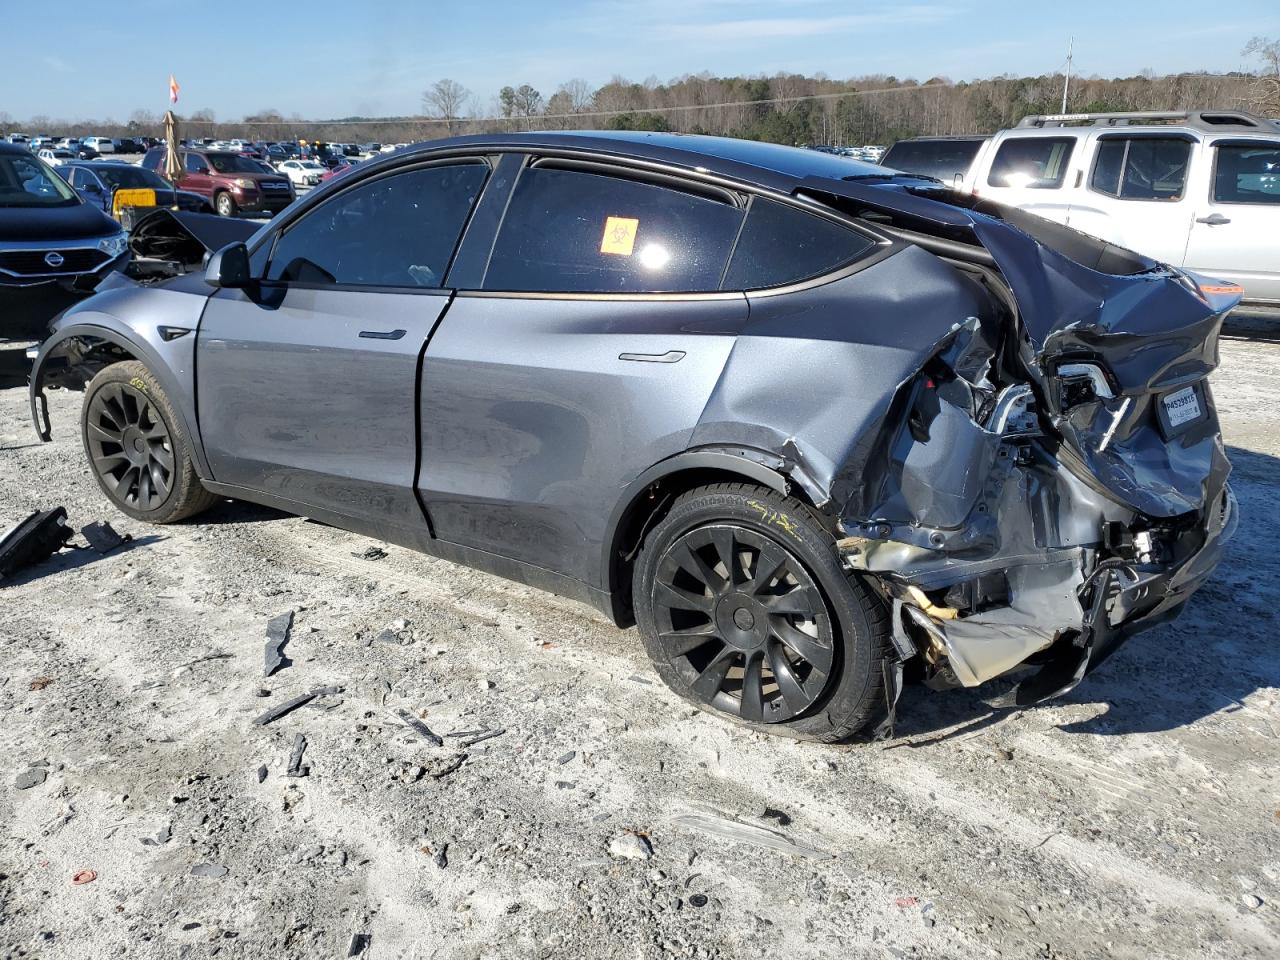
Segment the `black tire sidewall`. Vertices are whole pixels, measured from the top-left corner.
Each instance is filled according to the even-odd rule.
[[[831,536],[819,525],[803,505],[769,490],[741,484],[699,489],[678,499],[668,514],[650,533],[634,570],[633,589],[636,622],[658,674],[673,690],[712,714],[759,731],[805,739],[831,740],[845,737],[872,719],[881,705],[886,638],[868,616],[868,605],[879,602],[843,570]],[[693,529],[717,522],[730,522],[764,535],[799,559],[821,591],[832,629],[836,655],[833,678],[820,698],[801,715],[780,723],[756,723],[714,710],[689,696],[658,639],[652,604],[652,589],[660,559],[678,538]],[[771,523],[747,502],[762,504],[779,517]]]
[[[129,516],[142,521],[157,523],[167,522],[178,511],[177,507],[186,500],[186,491],[182,489],[184,460],[188,456],[185,437],[177,425],[166,395],[145,366],[135,360],[113,364],[101,370],[91,381],[86,389],[80,420],[82,443],[90,469],[101,490],[115,508]],[[163,421],[170,438],[170,446],[174,461],[169,494],[156,509],[143,511],[119,502],[94,464],[88,434],[88,413],[94,396],[103,388],[112,384],[125,384],[143,393],[152,401],[152,406]]]

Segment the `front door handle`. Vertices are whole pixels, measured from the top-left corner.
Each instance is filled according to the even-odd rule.
[[[671,350],[661,354],[631,353],[623,353],[618,356],[620,360],[641,362],[674,363],[684,358],[685,351]]]
[[[1198,218],[1195,222],[1214,226],[1219,225],[1224,225],[1230,223],[1230,219],[1219,213],[1214,213],[1206,217]]]
[[[360,331],[359,336],[361,338],[387,340],[398,340],[405,336],[407,331],[403,329],[396,329],[389,331]]]

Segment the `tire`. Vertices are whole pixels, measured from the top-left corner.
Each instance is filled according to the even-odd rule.
[[[214,195],[214,206],[216,211],[220,216],[229,217],[235,217],[238,212],[238,207],[234,198],[228,193],[224,191],[220,191]]]
[[[113,364],[99,371],[86,387],[81,418],[82,440],[92,474],[111,503],[128,516],[151,523],[166,524],[186,519],[212,506],[219,498],[203,487],[192,462],[189,442],[182,430],[181,422],[163,389],[144,364],[132,360]]]
[[[885,714],[885,665],[892,649],[885,603],[842,567],[833,538],[807,506],[769,489],[745,483],[723,483],[697,488],[677,498],[666,516],[652,529],[634,566],[632,587],[637,624],[658,674],[672,690],[704,710],[765,733],[824,742],[843,741]],[[733,562],[734,577],[726,578],[726,555]]]

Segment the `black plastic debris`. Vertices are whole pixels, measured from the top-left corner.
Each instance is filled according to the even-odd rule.
[[[121,535],[115,531],[108,521],[95,521],[79,529],[80,533],[88,543],[90,548],[100,554],[105,554],[125,543],[130,542],[133,538],[131,534]]]
[[[42,562],[63,548],[75,533],[66,523],[67,514],[64,507],[60,506],[51,510],[35,512],[0,536],[0,580],[24,568]]]
[[[295,736],[294,744],[286,771],[286,777],[305,777],[309,775],[310,767],[302,764],[302,758],[307,745],[306,737],[300,733]]]
[[[264,677],[270,677],[277,670],[290,665],[291,661],[284,656],[283,649],[289,638],[294,616],[293,610],[269,619],[267,626],[267,637],[264,656]]]
[[[372,944],[372,935],[367,933],[356,933],[352,935],[347,955],[348,958],[357,957],[363,955],[369,948]]]
[[[256,771],[257,782],[260,784],[264,782],[268,775],[268,767],[264,764],[258,767]]]
[[[402,708],[395,711],[397,717],[415,732],[436,747],[442,746],[444,741],[440,736],[435,733],[423,722]]]
[[[335,695],[342,692],[343,688],[339,686],[329,686],[316,688],[273,707],[262,714],[253,721],[255,725],[264,726],[321,696]]]
[[[360,553],[353,552],[351,556],[361,559],[375,561],[383,559],[389,555],[387,551],[377,546],[370,546]]]

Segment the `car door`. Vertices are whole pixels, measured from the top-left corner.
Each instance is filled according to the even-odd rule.
[[[463,227],[490,171],[486,162],[476,160],[420,164],[357,181],[270,237],[265,247],[254,251],[254,268],[264,279],[243,289],[222,289],[208,302],[197,337],[197,377],[200,430],[215,480],[362,522],[364,528],[426,529],[413,489],[417,458],[417,373],[422,350],[450,299],[442,282]]]
[[[1209,162],[1202,165],[1208,175],[1193,185],[1193,215],[1184,263],[1188,269],[1243,285],[1246,299],[1280,303],[1280,140],[1255,138],[1224,138],[1211,142]]]
[[[1031,212],[1059,223],[1066,223],[1070,205],[1070,192],[1067,188],[1068,174],[1077,144],[1077,138],[1073,136],[1011,135],[999,140],[991,150],[991,159],[983,182],[971,184],[975,193]]]
[[[1194,208],[1188,192],[1189,178],[1193,175],[1198,146],[1197,137],[1176,131],[1138,131],[1126,133],[1106,131],[1091,138],[1091,151],[1083,168],[1082,185],[1073,199],[1068,222],[1073,228],[1175,266],[1182,264]]]
[[[684,449],[748,314],[743,293],[719,293],[720,280],[743,216],[739,197],[727,191],[628,170],[551,157],[525,159],[509,154],[477,212],[450,279],[457,297],[428,346],[422,373],[422,464],[419,485],[435,537],[599,584],[600,547],[609,515],[628,483],[649,466]]]
[[[212,195],[214,183],[207,161],[202,155],[186,151],[183,155],[183,172],[178,183],[179,189],[195,192],[208,197]]]

